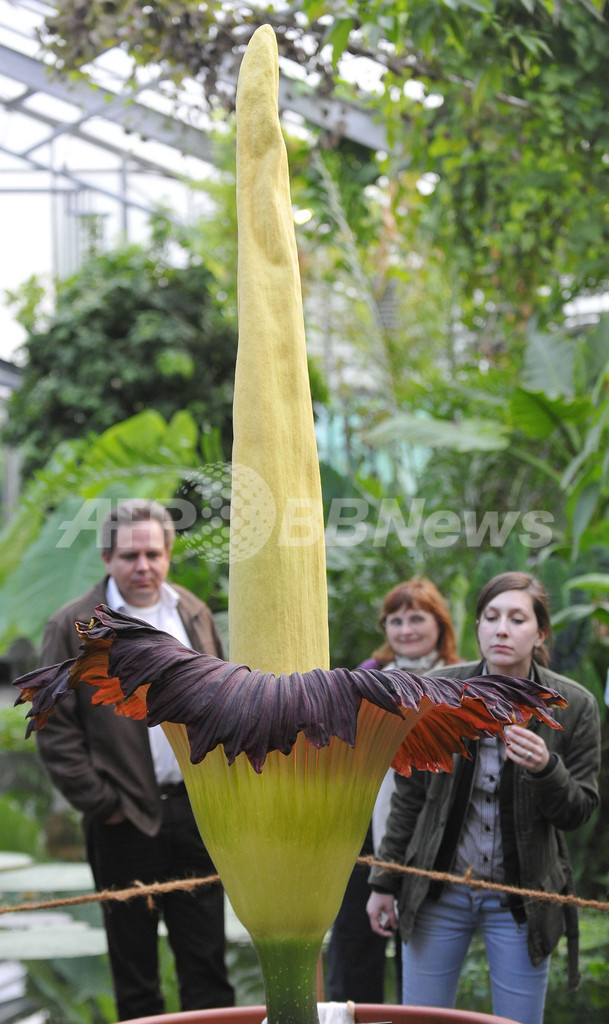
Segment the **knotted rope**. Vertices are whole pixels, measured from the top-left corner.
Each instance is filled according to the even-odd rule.
[[[528,899],[569,904],[578,908],[609,912],[609,902],[581,898],[571,894],[561,894],[512,886],[501,883],[494,883],[474,878],[469,870],[461,876],[448,873],[422,869],[379,860],[372,856],[358,857],[357,863],[397,873],[420,875],[437,881],[512,894]],[[0,907],[0,914],[12,913],[55,908],[108,901],[126,901],[136,897],[145,896],[151,904],[155,895],[176,891],[191,891],[199,887],[220,882],[219,876],[215,874],[201,878],[191,878],[147,885],[137,882],[131,887],[119,890],[109,889],[78,896]]]

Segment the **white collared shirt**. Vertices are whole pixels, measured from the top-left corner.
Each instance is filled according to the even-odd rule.
[[[147,622],[154,627],[170,634],[186,646],[191,646],[177,608],[179,598],[177,593],[166,581],[161,584],[159,601],[153,605],[145,607],[129,605],[122,596],[114,579],[110,575],[106,590],[107,603],[111,608]],[[148,730],[155,775],[159,786],[176,783],[182,781],[182,774],[175,756],[162,728],[159,724]]]

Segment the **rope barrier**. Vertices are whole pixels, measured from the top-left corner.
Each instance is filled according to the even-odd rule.
[[[220,882],[219,876],[215,874],[204,878],[194,878],[147,885],[137,882],[131,887],[120,890],[107,889],[94,893],[84,894],[80,896],[9,906],[0,906],[0,915],[10,913],[38,910],[55,909],[59,907],[80,905],[108,901],[126,901],[138,896],[146,896],[150,904],[154,895],[178,890],[189,891],[202,886]],[[0,890],[1,888],[1,872],[0,874]]]
[[[609,902],[581,898],[571,894],[562,894],[516,887],[500,883],[493,883],[473,878],[469,869],[463,876],[406,866],[391,862],[380,861],[372,856],[358,857],[357,863],[393,872],[420,875],[434,880],[517,895],[529,899],[569,904],[582,909],[591,909],[609,913]],[[99,892],[64,898],[10,906],[0,906],[0,914],[52,909],[60,907],[112,901],[126,901],[135,897],[145,896],[151,904],[155,895],[177,890],[190,891],[201,886],[218,883],[221,879],[215,874],[204,878],[185,879],[147,885],[137,882],[132,887],[120,890],[107,889]]]
[[[494,883],[474,878],[470,869],[462,876],[453,875],[449,873],[416,868],[395,863],[379,861],[372,856],[358,857],[358,862],[369,866],[379,867],[388,871],[420,875],[434,880],[456,884],[466,885],[471,888],[483,889],[516,895],[530,899],[568,904],[581,908],[592,909],[609,912],[609,903],[595,900],[586,899],[570,894],[562,894],[511,886],[504,883]]]

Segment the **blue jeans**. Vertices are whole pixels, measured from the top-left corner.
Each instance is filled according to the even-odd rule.
[[[518,925],[498,892],[471,889],[463,885],[446,885],[439,901],[425,900],[418,912],[411,938],[403,947],[403,1001],[405,1005],[454,1007],[460,974],[473,935],[478,929],[483,936],[489,969],[494,1014],[525,1024],[542,1024],[550,960],[549,955],[540,965],[532,966],[527,949],[527,924]]]

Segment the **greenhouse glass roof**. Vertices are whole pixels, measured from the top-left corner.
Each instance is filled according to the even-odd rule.
[[[187,78],[178,93],[158,67],[139,68],[137,85],[126,88],[131,66],[125,54],[115,48],[100,54],[86,69],[93,84],[54,72],[52,57],[42,51],[36,34],[54,7],[43,0],[0,0],[0,212],[4,226],[5,251],[0,260],[0,289],[14,289],[33,273],[65,276],[77,267],[92,231],[110,244],[120,236],[139,241],[147,229],[150,213],[163,204],[179,220],[195,218],[207,200],[191,184],[214,174],[214,152],[210,131],[212,116],[201,82]],[[298,131],[312,125],[335,136],[346,136],[375,149],[386,148],[383,130],[367,112],[350,103],[319,94],[283,62],[280,83],[280,107],[284,121]],[[0,307],[0,358],[11,358],[17,328]],[[228,107],[236,90],[237,66],[226,65],[216,71],[219,92],[225,91]]]

